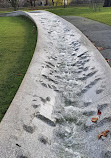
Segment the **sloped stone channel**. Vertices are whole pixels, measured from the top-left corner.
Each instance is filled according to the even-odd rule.
[[[110,125],[111,121],[111,96],[110,98],[111,91],[110,87],[111,83],[111,72],[110,68],[99,52],[81,32],[71,24],[59,17],[46,11],[38,11],[29,13],[19,12],[12,13],[11,16],[19,15],[23,14],[33,19],[38,27],[38,41],[33,58],[26,75],[15,97],[0,126],[0,157],[7,158],[74,158],[107,158],[111,157],[111,133],[110,135],[111,127]],[[101,135],[101,132],[108,130],[107,135]],[[96,122],[92,122],[92,118],[97,118]]]

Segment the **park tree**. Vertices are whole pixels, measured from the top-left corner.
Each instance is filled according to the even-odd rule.
[[[35,7],[36,5],[35,1],[37,0],[30,0],[26,2],[30,2],[31,7],[35,6],[33,7]]]
[[[30,5],[33,6],[33,2],[34,1],[30,0]]]
[[[111,7],[111,0],[104,0],[104,4],[103,7]]]
[[[64,9],[65,7],[65,0],[64,1]]]
[[[52,5],[54,5],[54,0],[52,0]]]
[[[18,6],[18,0],[10,0],[10,2],[15,11],[17,10]]]
[[[46,0],[46,5],[48,5],[48,0]]]

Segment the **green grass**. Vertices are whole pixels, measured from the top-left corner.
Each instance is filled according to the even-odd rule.
[[[82,14],[83,14],[91,12],[92,14],[92,10],[88,7],[69,7],[65,8],[56,8],[52,9],[54,8],[50,9],[47,9],[47,11],[49,11],[60,16],[64,15],[65,16],[74,16],[72,15],[78,16]]]
[[[94,12],[92,8],[93,7],[86,6],[82,6],[80,5],[75,7],[73,6],[74,7],[69,6],[65,8],[61,7],[53,7],[49,6],[49,9],[46,8],[48,8],[47,6],[45,7],[28,8],[19,9],[22,10],[29,11],[39,9],[44,9],[60,16],[79,16],[84,17],[98,21],[104,23],[108,25],[111,25],[111,7],[102,7],[102,4],[100,4],[101,8],[100,6],[100,11],[99,11],[98,7],[96,12]],[[6,10],[1,10],[0,13],[11,11],[12,10],[8,10],[4,9]]]
[[[49,11],[60,16],[79,16],[84,17],[98,21],[104,23],[108,25],[111,25],[111,7],[101,7],[99,12],[99,10],[98,8],[96,12],[95,13],[91,7],[90,8],[88,7],[66,7],[68,8],[63,9],[65,8],[57,8],[47,9],[47,11]]]
[[[12,8],[6,9],[8,8],[3,8],[1,9],[0,7],[0,13],[4,13],[11,12],[14,10]]]
[[[24,17],[1,17],[0,20],[0,120],[2,119],[11,102],[15,95],[23,78],[25,74],[35,49],[37,32],[36,28],[33,22],[28,19]]]

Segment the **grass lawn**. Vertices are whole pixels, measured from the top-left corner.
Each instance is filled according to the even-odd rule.
[[[46,7],[48,6],[41,7],[29,8],[19,9],[22,10],[29,11],[33,10],[44,9],[51,12],[56,14],[60,16],[79,16],[84,17],[98,21],[104,23],[108,25],[111,25],[111,7],[102,7],[102,6],[101,4],[100,11],[99,11],[98,7],[96,12],[94,12],[92,8],[93,7],[83,6],[69,7],[69,6],[65,8],[61,7]],[[5,10],[1,10],[0,13],[8,12],[12,10],[8,10],[4,9]]]
[[[11,102],[17,91],[27,69],[31,60],[32,56],[33,55],[36,43],[37,30],[36,27],[33,22],[26,18],[21,16],[22,17],[0,17],[0,120],[2,119]]]
[[[14,11],[13,8],[0,8],[0,13],[5,13]]]
[[[99,9],[98,8],[96,12],[94,12],[92,8],[86,7],[69,7],[65,8],[56,8],[48,9],[46,10],[56,14],[60,16],[79,16],[84,17],[98,21],[106,24],[111,25],[111,7],[101,7],[99,12]]]

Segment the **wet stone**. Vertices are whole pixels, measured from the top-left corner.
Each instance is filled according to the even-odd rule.
[[[108,106],[107,102],[106,104],[99,104],[97,107],[98,110],[102,110],[108,107]]]
[[[46,101],[50,101],[50,97],[48,97],[47,96]]]
[[[16,145],[16,146],[21,147],[21,145],[17,144]]]
[[[42,143],[45,144],[49,143],[48,142],[48,137],[44,136],[40,136],[38,140]]]
[[[101,153],[102,157],[103,158],[111,158],[111,151],[108,151],[104,153],[102,151],[102,155]]]
[[[28,158],[28,157],[23,155],[19,155],[15,158]]]
[[[96,140],[90,133],[96,131],[97,128],[111,123],[111,117],[107,117],[103,116],[102,110],[107,107],[107,104],[98,105],[97,103],[95,108],[91,108],[93,104],[92,102],[92,98],[85,98],[84,95],[86,93],[92,88],[96,94],[102,93],[104,88],[97,86],[95,90],[95,85],[102,79],[98,77],[99,72],[97,67],[93,67],[96,65],[94,60],[91,60],[91,52],[86,48],[84,49],[81,39],[76,32],[70,29],[69,25],[64,26],[64,22],[59,22],[58,18],[55,17],[51,18],[50,15],[45,18],[41,16],[44,16],[39,14],[41,17],[38,17],[38,20],[41,20],[41,23],[44,23],[43,29],[45,30],[45,34],[48,38],[45,45],[48,45],[48,49],[44,45],[43,49],[46,55],[43,67],[50,71],[43,71],[47,73],[42,73],[41,82],[37,81],[41,85],[40,87],[46,90],[53,91],[57,96],[56,102],[54,104],[54,110],[55,116],[54,121],[46,115],[46,116],[39,113],[34,113],[34,116],[38,122],[38,120],[44,125],[48,128],[54,129],[55,135],[54,142],[57,146],[57,150],[53,149],[59,154],[53,158],[67,157],[65,158],[82,158],[82,157],[86,158],[87,149],[84,148],[89,144],[90,147],[90,141],[92,144],[92,148],[94,147],[93,140],[89,141],[85,136],[89,137],[91,139]],[[42,104],[44,105],[50,103],[51,99],[46,91],[47,96],[42,96],[42,93],[37,99],[33,98],[35,102],[32,103],[32,107],[36,109]],[[49,143],[48,137],[43,135],[39,135],[37,139],[42,146],[48,145]],[[95,124],[91,121],[92,116],[97,114],[97,109],[101,110],[101,116]],[[32,134],[36,128],[24,124],[23,129],[27,132]],[[111,157],[110,151],[105,150],[103,154],[104,158]],[[21,152],[17,158],[27,158],[24,153],[24,156]],[[84,132],[89,132],[88,135]],[[90,156],[92,158],[92,152]]]
[[[34,105],[36,104],[32,105],[34,107],[32,108],[36,108],[35,109],[39,107],[41,105]]]
[[[46,101],[46,99],[45,99],[41,97],[40,96],[41,101],[45,103]]]
[[[47,88],[47,85],[45,83],[41,83],[41,85]]]
[[[96,94],[99,94],[103,92],[105,90],[101,89],[97,89],[99,90],[96,90]]]
[[[34,132],[35,128],[30,126],[28,126],[24,124],[23,127],[23,129],[27,132],[31,134]]]
[[[50,126],[55,127],[56,126],[55,122],[54,122],[48,118],[38,113],[36,116],[38,119],[42,120],[42,121]]]
[[[97,112],[93,111],[87,111],[89,112],[86,111],[82,113],[84,114],[83,115],[87,116],[91,116],[95,114]]]

